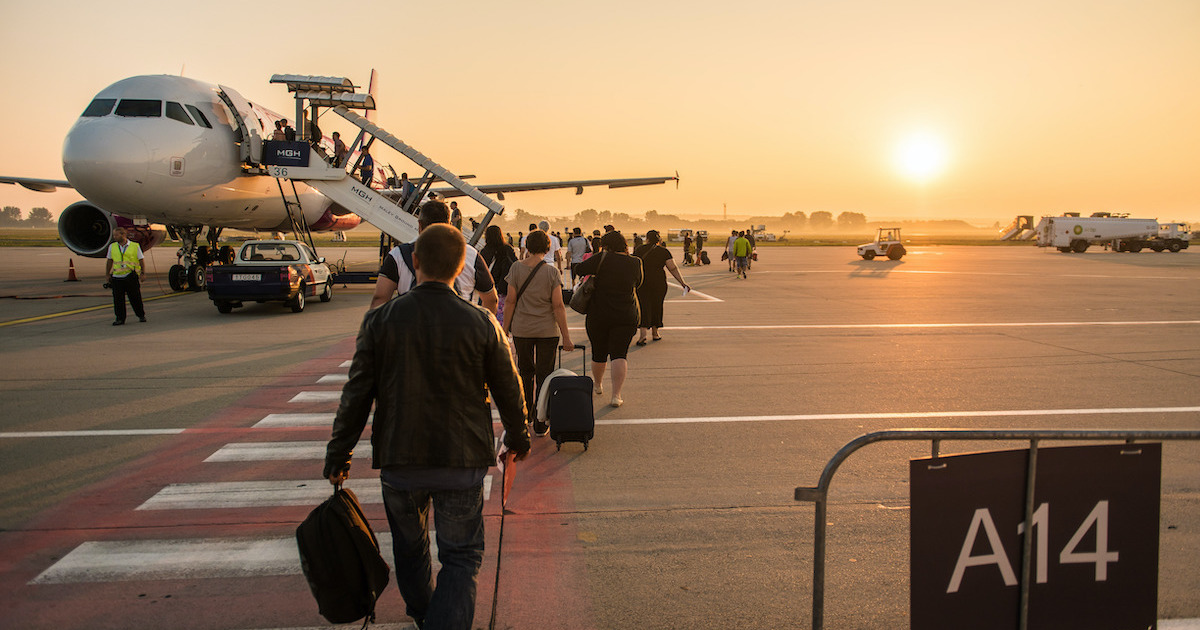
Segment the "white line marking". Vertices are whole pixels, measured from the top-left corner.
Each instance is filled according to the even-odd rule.
[[[744,422],[808,421],[821,420],[925,419],[938,418],[1005,417],[1056,416],[1122,414],[1181,413],[1200,413],[1200,406],[1187,407],[1063,409],[1018,410],[960,411],[906,412],[882,412],[860,413],[742,416],[628,419],[597,420],[596,425],[633,425]]]
[[[1191,619],[1173,619],[1159,620],[1158,625],[1159,630],[1200,630],[1200,618],[1193,618]]]
[[[1192,280],[1194,276],[1113,275],[1093,274],[1045,274],[1002,272],[956,271],[935,270],[889,269],[882,267],[875,269],[865,265],[853,270],[767,270],[756,272],[758,274],[835,274],[851,276],[865,271],[878,275],[901,274],[934,275],[965,275],[1019,277],[1042,277],[1142,280]],[[719,274],[705,273],[703,277],[711,277],[730,274]]]
[[[369,626],[373,630],[418,630],[413,622],[405,622],[403,623],[374,623]],[[325,626],[291,627],[287,628],[264,628],[255,630],[335,630],[340,627],[345,628],[349,628],[352,626],[333,626],[327,625]]]
[[[296,540],[292,535],[286,538],[264,539],[187,539],[112,541],[89,541],[83,543],[31,581],[29,585],[145,580],[221,578],[235,578],[302,574]],[[393,564],[392,538],[385,526],[384,531],[375,531],[381,555],[390,568]],[[434,573],[440,569],[435,530],[430,529],[430,551]]]
[[[101,437],[124,436],[173,435],[181,434],[186,430],[174,428],[172,429],[137,429],[115,430],[92,430],[21,432],[14,432],[0,433],[0,438],[36,438],[59,437]]]
[[[327,441],[298,441],[290,442],[232,443],[224,446],[204,461],[211,462],[306,460],[323,460],[325,457]],[[361,441],[354,447],[354,456],[366,458],[372,456],[371,442]]]
[[[332,487],[326,480],[294,480],[290,481],[258,481],[172,484],[164,488],[137,508],[137,510],[209,509],[292,506],[316,506],[332,494]],[[373,504],[382,503],[381,485],[379,478],[348,481],[346,487],[354,492],[361,504]]]
[[[374,623],[370,626],[372,630],[418,630],[413,622],[406,622],[404,623]],[[255,630],[329,630],[338,628],[339,626],[327,626],[289,627],[291,628],[264,628]],[[340,626],[346,628],[352,627],[350,626]]]
[[[1189,407],[1160,407],[964,411],[898,412],[840,413],[814,414],[659,418],[597,420],[596,425],[628,425],[790,421],[947,418],[1057,416],[1114,414],[1119,415],[1165,413],[1200,413],[1200,406]],[[204,461],[256,461],[260,455],[264,459],[323,459],[326,442],[265,442],[261,443],[238,443],[226,445]],[[310,424],[297,424],[293,418],[276,418],[276,416],[310,416],[313,422],[332,423],[332,414],[271,414],[254,426],[314,426]],[[45,432],[46,434],[28,434],[0,433],[0,437],[74,437],[77,432]],[[366,456],[370,454],[370,443],[360,441],[355,454]],[[182,434],[185,429],[155,429],[152,434]],[[492,409],[492,417],[498,419],[498,412]]]
[[[323,376],[318,379],[317,384],[344,383],[348,381],[348,374],[331,374]]]
[[[965,328],[1012,328],[1035,327],[1150,326],[1191,325],[1200,324],[1200,320],[1163,320],[1159,321],[1086,321],[1036,322],[987,322],[965,323],[908,323],[886,324],[790,324],[754,325],[666,326],[673,331],[738,330],[828,330],[851,329],[942,329]],[[584,327],[570,327],[571,331],[584,330]]]
[[[324,390],[322,391],[302,391],[295,395],[288,403],[333,402],[339,402],[342,394],[341,390]]]
[[[83,543],[34,579],[29,584],[52,584],[144,580],[256,577],[302,574],[295,537],[277,539],[197,539],[106,541],[91,541]],[[390,566],[393,562],[391,534],[384,530],[376,533],[382,556]],[[435,538],[431,535],[431,553],[436,572],[438,565]]]
[[[252,427],[254,428],[288,428],[293,427],[332,426],[336,413],[273,413],[266,416]]]
[[[224,540],[218,539],[85,542],[34,579],[29,584],[50,584],[184,578],[215,578],[293,575],[301,572],[295,538],[256,540]]]
[[[283,481],[254,481],[172,484],[164,488],[135,510],[208,509],[220,509],[301,506],[316,506],[331,495],[332,487],[324,480],[287,480]],[[362,504],[382,504],[381,481],[377,478],[363,479],[351,479],[345,486],[353,491]],[[490,500],[492,474],[487,474],[483,482],[484,501]]]
[[[352,360],[345,360],[344,362],[339,365],[339,367],[346,368],[350,367],[352,363]]]
[[[725,301],[723,300],[702,292],[698,291],[693,288],[689,294],[702,298],[699,302],[714,303],[721,303]],[[686,297],[672,298],[664,301],[669,302],[696,302],[697,300],[686,299]],[[681,290],[683,286],[669,281],[668,286]]]

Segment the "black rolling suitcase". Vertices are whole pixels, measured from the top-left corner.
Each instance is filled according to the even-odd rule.
[[[590,439],[594,437],[593,381],[591,377],[586,375],[587,367],[587,357],[585,345],[577,345],[576,349],[583,351],[583,375],[575,376],[558,376],[547,379],[548,396],[546,416],[549,422],[549,434],[556,444],[556,450],[561,448],[563,442],[582,442],[586,452]],[[559,346],[559,365],[562,366],[562,347]]]

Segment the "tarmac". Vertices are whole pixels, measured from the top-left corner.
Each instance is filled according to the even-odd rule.
[[[632,349],[622,408],[596,398],[597,432],[588,449],[538,438],[529,460],[520,463],[499,538],[501,512],[496,470],[490,475],[485,512],[488,548],[480,575],[474,628],[487,628],[496,588],[497,628],[812,628],[814,505],[794,500],[796,487],[815,486],[827,462],[847,443],[866,433],[908,427],[991,429],[1199,430],[1200,418],[1200,252],[1063,254],[1030,246],[996,247],[915,247],[901,261],[861,261],[849,247],[763,248],[747,279],[735,279],[722,262],[682,270],[694,292],[668,294],[663,340]],[[302,314],[270,302],[219,314],[204,293],[171,294],[164,279],[174,248],[150,251],[146,322],[112,328],[111,295],[101,287],[104,262],[49,248],[0,248],[0,401],[0,627],[35,629],[148,627],[244,630],[324,627],[295,557],[294,528],[329,491],[320,474],[323,447],[372,286],[338,286],[331,303],[311,302]],[[943,569],[910,554],[910,460],[930,456],[931,444],[889,442],[855,452],[837,472],[829,495],[824,623],[827,628],[909,628],[912,574]],[[1200,443],[1176,440],[1162,445],[1156,596],[1158,628],[1200,628]],[[386,550],[391,542],[369,459],[360,460],[350,480]],[[379,598],[377,628],[412,628],[395,588]],[[941,455],[1028,447],[1028,442],[945,442]],[[370,267],[373,248],[321,251],[322,255]],[[1067,610],[1094,602],[1059,596],[1038,604]],[[974,568],[966,576],[992,576],[1001,599],[1014,595],[989,568]],[[583,317],[568,315],[574,341],[584,341]],[[1128,552],[1107,567],[1114,577],[1132,562]],[[1097,529],[1077,549],[1099,552]],[[1102,605],[1122,606],[1120,596],[1100,592]],[[1051,584],[1070,571],[1052,563]],[[581,365],[577,352],[563,359],[571,370]],[[65,282],[70,260],[80,282]],[[964,544],[947,540],[952,557]],[[355,458],[370,456],[368,440]]]

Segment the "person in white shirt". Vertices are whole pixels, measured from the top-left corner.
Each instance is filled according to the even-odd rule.
[[[583,262],[583,257],[592,250],[590,240],[583,236],[581,228],[577,227],[573,229],[573,236],[568,242],[567,246],[571,275],[572,285],[576,282],[577,276],[576,269],[577,265]]]

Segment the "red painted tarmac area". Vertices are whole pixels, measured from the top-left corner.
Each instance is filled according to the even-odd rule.
[[[264,387],[176,436],[163,437],[166,447],[126,466],[123,473],[82,491],[30,521],[22,530],[0,533],[0,627],[29,629],[172,628],[201,630],[325,626],[303,576],[201,578],[50,584],[28,583],[82,543],[92,541],[204,539],[288,539],[313,506],[219,509],[135,510],[169,483],[308,479],[320,485],[321,460],[204,463],[205,459],[230,442],[325,441],[329,427],[252,429],[252,425],[271,413],[334,412],[337,402],[296,404],[288,402],[297,392],[336,388],[313,384],[319,375],[345,373],[340,364],[353,354],[353,339],[346,339],[321,357],[302,364],[269,387]],[[576,536],[569,464],[579,445],[566,445],[560,453],[547,438],[535,438],[533,453],[518,467],[505,521],[496,628],[592,628],[583,548]],[[479,575],[475,628],[486,628],[491,611],[500,526],[500,482],[495,468],[493,491],[485,505],[486,555]],[[378,623],[399,623],[407,620],[394,579],[376,607]],[[369,503],[363,507],[376,532],[388,531],[382,503]],[[352,479],[379,476],[360,458],[352,472]]]

